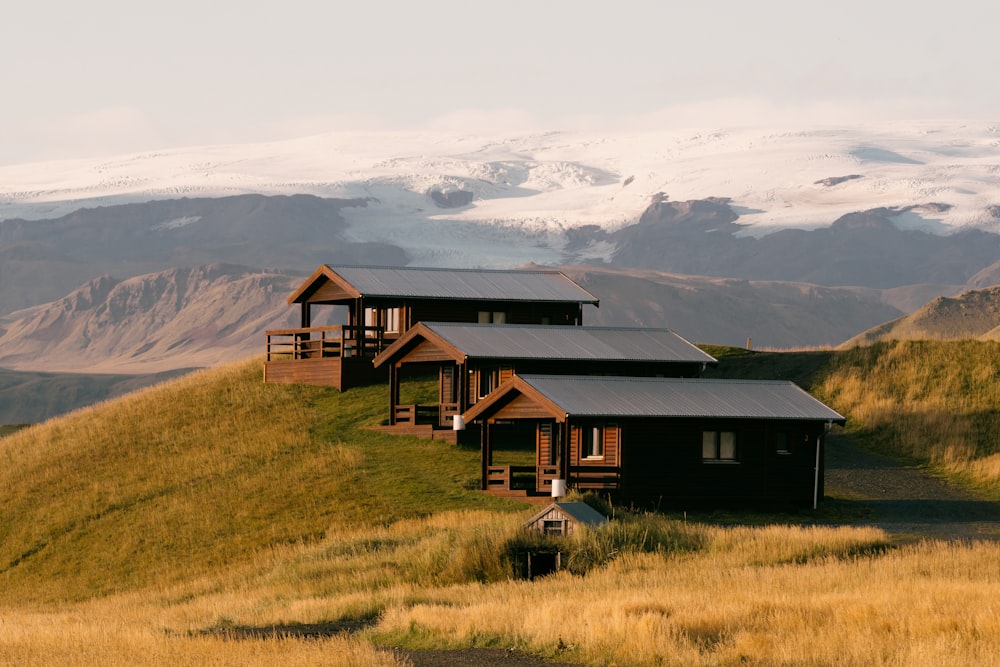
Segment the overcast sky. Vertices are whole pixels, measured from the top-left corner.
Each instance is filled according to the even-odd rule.
[[[169,0],[154,4],[132,0],[14,0],[5,7],[0,45],[0,165],[46,159],[97,156],[191,145],[281,139],[335,130],[432,128],[460,130],[626,128],[933,118],[1000,119],[999,49],[1000,6],[986,0],[931,3],[889,0],[788,0],[669,2],[662,0],[493,0],[286,0],[280,3],[251,0]]]

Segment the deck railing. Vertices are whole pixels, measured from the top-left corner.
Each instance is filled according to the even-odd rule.
[[[357,357],[372,358],[382,350],[385,342],[383,329],[379,327],[354,327],[346,325],[270,330],[266,332],[266,361]]]
[[[521,466],[491,465],[486,468],[485,487],[487,491],[503,492],[521,489],[546,494],[551,493],[553,480],[559,478],[560,474],[558,466]],[[581,489],[612,490],[619,488],[620,476],[619,468],[612,466],[572,466],[570,470],[570,480],[573,485]]]

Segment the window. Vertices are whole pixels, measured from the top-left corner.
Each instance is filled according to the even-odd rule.
[[[547,535],[563,535],[566,533],[565,526],[566,522],[563,520],[543,520],[542,532]]]
[[[482,398],[488,395],[499,386],[500,373],[499,369],[481,369],[479,372],[479,397]]]
[[[380,327],[387,333],[400,333],[401,307],[383,309],[369,308],[364,308],[364,323],[367,335],[371,337],[375,335],[374,329]]]
[[[593,427],[583,427],[580,429],[581,435],[581,459],[599,459],[604,457],[604,429],[598,425]]]
[[[702,458],[706,461],[736,461],[737,457],[736,436],[735,432],[729,431],[704,431],[702,439]]]
[[[792,453],[791,450],[789,434],[786,432],[781,431],[773,433],[774,451],[778,454],[787,455]]]
[[[507,320],[507,313],[504,311],[478,311],[478,323],[483,324],[488,323],[505,324]]]
[[[389,308],[385,310],[385,333],[398,333],[401,331],[400,326],[400,308]]]

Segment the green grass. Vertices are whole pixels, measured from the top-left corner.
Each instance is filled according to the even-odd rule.
[[[376,526],[453,511],[524,512],[526,505],[478,493],[479,450],[384,434],[364,428],[383,422],[388,401],[386,387],[358,388],[342,394],[328,388],[263,384],[257,360],[187,376],[68,416],[6,434],[0,444],[0,602],[77,600],[185,580],[243,561],[262,548],[321,540],[333,530]],[[868,446],[911,457],[972,485],[990,497],[1000,497],[1000,445],[994,436],[1000,425],[1000,345],[993,343],[883,343],[858,350],[772,353],[712,349],[721,362],[709,376],[783,378],[795,381],[847,416],[849,434]],[[435,377],[409,381],[406,390],[413,400],[432,401],[436,393]],[[849,505],[833,503],[811,521],[848,519]],[[531,464],[534,452],[510,450],[506,463]],[[708,523],[755,522],[753,514],[740,517],[700,517]],[[757,522],[800,522],[796,516],[759,515]]]
[[[76,600],[187,578],[245,558],[263,546],[321,539],[331,526],[380,524],[447,510],[485,508],[512,511],[524,506],[477,493],[479,452],[413,438],[387,436],[362,427],[380,422],[386,405],[384,387],[359,388],[342,394],[327,388],[263,384],[257,361],[202,373],[4,437],[0,442],[0,600]]]

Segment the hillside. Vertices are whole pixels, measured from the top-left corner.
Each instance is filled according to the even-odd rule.
[[[850,499],[825,500],[819,514],[752,517],[750,526],[732,517],[649,515],[616,508],[614,527],[565,542],[567,572],[529,582],[511,580],[517,550],[539,545],[520,534],[518,524],[536,510],[474,491],[480,464],[478,451],[364,430],[383,419],[384,387],[346,391],[260,383],[258,359],[195,373],[0,439],[0,614],[0,662],[80,666],[114,657],[147,664],[400,665],[377,646],[511,648],[588,665],[624,659],[638,666],[661,664],[665,646],[678,664],[730,665],[737,654],[756,664],[784,664],[791,653],[801,662],[832,663],[850,654],[863,665],[919,656],[975,664],[996,654],[997,619],[988,602],[996,597],[997,544],[926,542],[897,546],[877,528],[822,525],[859,516]],[[930,461],[1000,496],[994,423],[980,424],[985,406],[996,406],[995,370],[1000,364],[997,343],[885,344],[846,352],[766,353],[719,349],[719,374],[795,378],[846,415],[853,434],[870,444]],[[818,640],[810,618],[842,618]],[[607,620],[599,634],[586,628],[586,618],[596,610]],[[966,405],[943,422],[940,405]],[[351,639],[335,634],[346,627],[361,631]],[[733,571],[751,583],[733,589]],[[724,628],[750,628],[752,639]],[[871,630],[872,615],[880,619],[884,632]]]
[[[970,290],[954,297],[939,297],[913,312],[875,327],[849,339],[841,345],[846,348],[861,345],[869,345],[878,341],[901,340],[961,340],[965,339],[1000,340],[1000,287],[990,287],[985,289]]]
[[[124,280],[105,276],[92,280],[57,301],[10,314],[0,319],[0,367],[25,371],[108,373],[153,373],[184,368],[208,366],[262,352],[264,329],[297,326],[293,310],[287,307],[287,296],[301,282],[302,276],[221,264],[215,264],[187,269],[174,269]]]

